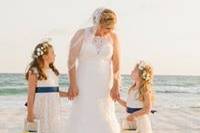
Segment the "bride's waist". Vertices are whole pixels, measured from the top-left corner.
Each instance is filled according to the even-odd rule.
[[[109,61],[105,61],[101,60],[101,61],[88,60],[86,61],[80,61],[78,64],[77,70],[79,74],[84,75],[88,75],[86,76],[93,75],[102,75],[107,76],[105,75],[110,75],[111,72],[112,74],[112,66],[110,62]]]
[[[106,65],[110,65],[111,61],[112,60],[102,59],[88,59],[86,60],[79,60],[78,64],[81,65],[100,65],[98,66]]]

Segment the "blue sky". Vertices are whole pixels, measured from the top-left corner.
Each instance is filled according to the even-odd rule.
[[[35,45],[43,38],[48,37],[52,37],[57,57],[55,62],[57,66],[62,73],[66,73],[67,59],[67,49],[71,35],[80,27],[87,23],[93,11],[99,7],[105,7],[113,9],[117,13],[118,17],[117,33],[120,39],[122,55],[122,73],[129,73],[135,64],[140,58],[149,61],[154,67],[156,74],[179,75],[200,75],[200,61],[198,61],[200,57],[200,20],[199,16],[200,8],[197,6],[200,5],[200,1],[196,0],[125,0],[121,1],[111,0],[86,0],[82,1],[78,0],[5,0],[0,2],[0,15],[1,19],[0,28],[0,57],[1,63],[0,68],[0,72],[7,72],[11,73],[16,72],[24,72],[27,65],[30,61],[30,56]]]

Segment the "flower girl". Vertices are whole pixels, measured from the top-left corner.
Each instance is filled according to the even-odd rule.
[[[153,71],[151,66],[143,61],[140,61],[135,67],[131,74],[131,78],[135,81],[131,87],[130,88],[128,93],[128,97],[127,101],[121,100],[123,99],[118,99],[118,101],[122,106],[126,107],[126,110],[128,114],[127,118],[125,122],[123,122],[125,127],[122,128],[133,128],[135,122],[136,128],[136,132],[139,133],[152,133],[151,123],[149,118],[149,114],[150,112],[154,113],[156,111],[151,110],[152,108],[153,94],[152,89]]]
[[[54,51],[52,45],[47,42],[42,42],[35,47],[32,57],[33,59],[29,66],[28,70],[26,74],[26,78],[28,82],[28,86],[27,115],[27,126],[29,126],[30,127],[26,127],[25,131],[29,132],[48,133],[61,133],[61,117],[60,100],[60,96],[67,97],[69,93],[65,92],[60,92],[59,90],[58,79],[59,72],[55,67],[53,63],[54,63],[55,57]],[[33,123],[37,123],[37,132],[35,128],[36,124]],[[32,129],[31,127],[32,124]]]

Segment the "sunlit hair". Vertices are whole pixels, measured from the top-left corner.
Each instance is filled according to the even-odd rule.
[[[117,21],[117,17],[115,13],[113,13],[115,12],[109,9],[104,9],[101,14],[100,16],[99,23],[99,24],[105,28],[108,28],[113,29]]]
[[[136,70],[139,72],[140,82],[140,86],[138,92],[139,92],[138,95],[138,99],[143,102],[144,102],[145,94],[146,92],[147,94],[147,92],[151,94],[152,100],[154,100],[154,93],[152,88],[153,78],[154,78],[153,73],[153,69],[151,65],[144,62],[145,61],[140,61],[140,62],[136,64],[135,69]],[[132,87],[131,85],[131,88],[135,86],[135,83]]]
[[[44,62],[43,55],[47,55],[49,53],[49,49],[54,47],[46,41],[44,42],[43,42],[37,45],[34,50],[32,56],[32,60],[29,65],[25,75],[25,77],[28,81],[29,76],[29,72],[35,73],[35,69],[37,72],[37,76],[38,80],[46,80],[47,78],[46,74],[44,73],[42,69],[44,66]],[[55,67],[53,63],[52,63],[50,64],[49,65],[49,66],[53,71],[56,75],[59,75],[59,72]]]

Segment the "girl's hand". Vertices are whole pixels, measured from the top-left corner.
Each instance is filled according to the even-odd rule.
[[[27,121],[30,122],[34,122],[35,116],[32,114],[28,114],[27,117]]]
[[[69,100],[74,100],[74,99],[77,95],[78,97],[79,91],[77,87],[72,87],[70,86],[68,93]]]
[[[68,92],[60,91],[59,93],[60,97],[68,97],[69,93],[68,95]]]
[[[135,118],[132,114],[131,114],[127,116],[127,120],[129,121],[133,121],[132,122],[137,120]]]

